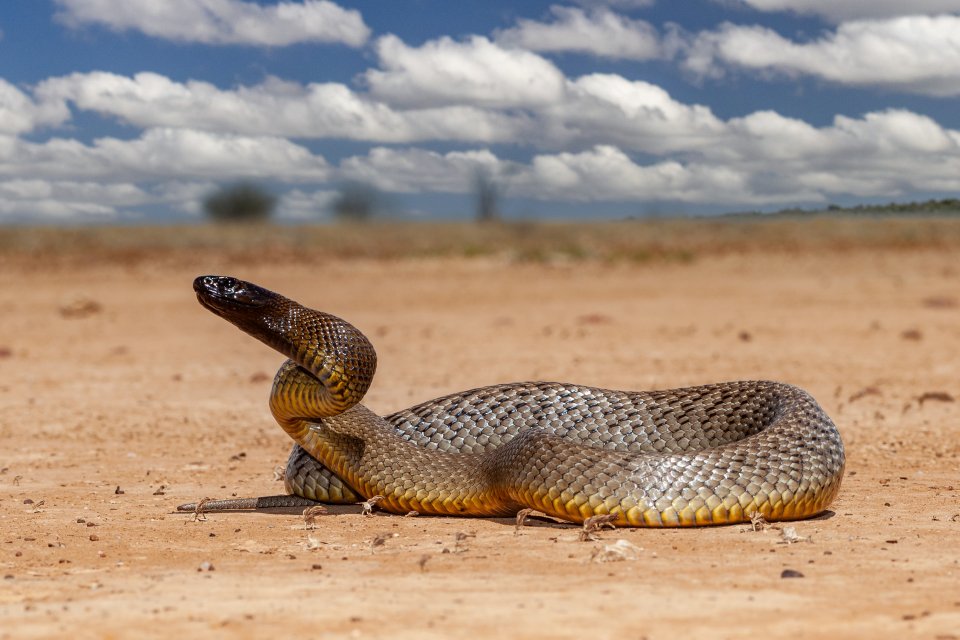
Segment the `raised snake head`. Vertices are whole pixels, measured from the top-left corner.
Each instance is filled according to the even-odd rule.
[[[371,343],[356,327],[335,316],[308,308],[288,298],[252,283],[227,276],[198,276],[194,281],[193,286],[200,304],[215,314],[227,320],[242,330],[283,354],[308,371],[321,382],[344,410],[360,401],[369,387],[376,369],[376,353]]]

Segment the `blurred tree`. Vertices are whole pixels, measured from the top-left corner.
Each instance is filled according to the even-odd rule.
[[[369,183],[355,181],[343,184],[339,193],[334,200],[331,206],[333,214],[338,220],[352,222],[365,222],[372,218],[382,206],[381,197],[378,190]]]
[[[208,196],[203,203],[204,209],[211,220],[219,222],[260,222],[268,220],[273,213],[276,202],[276,198],[266,190],[252,183],[246,182],[241,182],[231,185],[225,186]]]
[[[488,171],[479,168],[475,175],[474,182],[474,188],[476,196],[476,219],[481,222],[490,222],[498,220],[500,216],[498,207],[499,191],[497,184]]]

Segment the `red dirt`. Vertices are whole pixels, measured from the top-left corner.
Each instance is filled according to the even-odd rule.
[[[960,638],[960,285],[955,252],[938,249],[851,249],[819,252],[704,255],[689,263],[523,265],[492,259],[341,261],[326,265],[243,263],[223,257],[104,262],[92,255],[81,265],[53,267],[39,259],[10,261],[0,273],[0,637],[196,637],[214,632],[229,636],[449,638],[899,637]],[[596,542],[578,541],[579,527],[534,522],[517,533],[512,520],[359,516],[360,506],[333,507],[308,531],[299,512],[208,514],[204,520],[173,512],[176,504],[206,497],[281,493],[271,470],[285,461],[289,444],[266,410],[271,376],[283,358],[200,308],[190,287],[193,276],[227,271],[348,319],[372,337],[381,365],[365,404],[384,414],[443,393],[510,380],[553,379],[614,388],[664,388],[724,380],[768,378],[807,388],[839,423],[849,458],[842,490],[828,517],[790,524],[804,541],[785,543],[784,529],[729,526],[694,530],[604,530]],[[640,548],[633,559],[602,563],[591,559],[621,538]]]

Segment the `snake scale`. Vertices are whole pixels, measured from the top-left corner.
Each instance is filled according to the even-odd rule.
[[[380,495],[379,507],[391,512],[475,516],[506,516],[528,507],[568,521],[581,522],[592,516],[610,514],[618,526],[692,526],[749,521],[757,513],[770,521],[806,518],[822,512],[838,493],[845,462],[843,445],[835,425],[810,395],[797,387],[777,382],[740,381],[669,390],[625,392],[554,382],[525,382],[490,386],[448,395],[381,418],[360,403],[377,369],[375,349],[360,331],[340,318],[307,308],[267,289],[227,276],[201,276],[193,284],[201,305],[288,357],[275,376],[269,409],[295,443],[284,474],[287,491],[303,498],[328,502],[353,502]]]

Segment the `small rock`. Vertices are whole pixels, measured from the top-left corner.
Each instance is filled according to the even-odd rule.
[[[804,574],[799,571],[791,569],[784,569],[781,573],[781,578],[785,579],[786,578],[803,578]]]
[[[82,318],[97,314],[102,310],[101,304],[94,300],[87,298],[79,298],[63,305],[59,309],[61,316],[65,318]]]
[[[591,561],[599,563],[623,561],[628,560],[636,560],[640,555],[643,550],[625,539],[619,539],[613,544],[607,544],[600,548],[594,549],[591,555]]]

